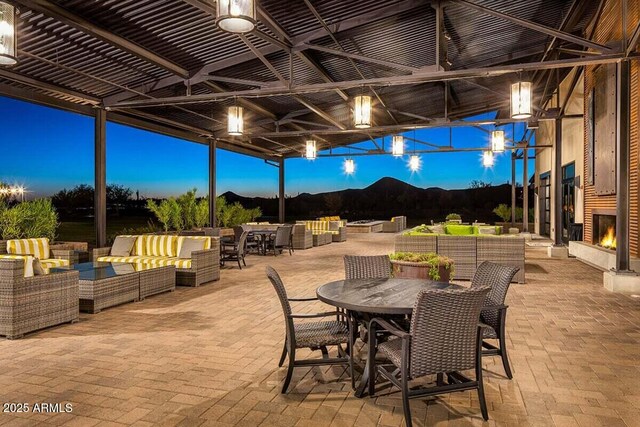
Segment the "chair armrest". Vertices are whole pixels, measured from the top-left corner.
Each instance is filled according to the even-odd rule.
[[[74,251],[72,250],[52,249],[50,251],[53,256],[53,258],[59,259],[63,259],[71,261],[73,259],[74,255]]]
[[[202,250],[196,251],[192,251],[191,256],[192,263],[190,268],[193,270],[197,270],[208,267],[214,265],[219,262],[219,256],[220,251],[217,245],[209,249]]]
[[[93,256],[92,254],[93,261],[96,261],[98,257],[104,256],[108,256],[110,253],[111,248],[109,247],[104,247],[102,248],[97,248],[93,249]]]
[[[407,332],[402,330],[392,325],[388,322],[380,318],[373,318],[369,323],[369,329],[372,330],[375,328],[375,324],[382,326],[382,329],[387,332],[402,339],[408,339],[412,336]]]
[[[288,301],[298,302],[307,301],[315,301],[319,299],[316,297],[308,297],[306,298],[288,298]]]
[[[330,312],[326,312],[311,314],[292,314],[288,315],[288,318],[294,319],[295,318],[316,318],[327,317],[332,316],[343,315],[343,313],[336,311],[332,311]]]

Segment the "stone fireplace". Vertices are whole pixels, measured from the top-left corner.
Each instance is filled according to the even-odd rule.
[[[592,244],[597,245],[606,249],[616,249],[616,215],[610,212],[597,212],[596,210],[593,214],[592,225],[593,223],[592,240]]]

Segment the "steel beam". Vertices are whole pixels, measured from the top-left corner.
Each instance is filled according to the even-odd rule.
[[[562,223],[563,210],[562,191],[562,118],[557,118],[555,121],[555,136],[554,161],[552,169],[552,173],[554,177],[553,193],[554,203],[554,210],[553,212],[554,222],[553,245],[557,247],[564,246],[562,231],[563,228]]]
[[[95,114],[95,122],[94,145],[95,149],[94,176],[95,180],[94,191],[94,222],[96,241],[96,247],[100,248],[106,246],[106,214],[107,210],[106,203],[106,126],[107,112],[103,109],[96,109]]]
[[[523,149],[523,228],[522,232],[528,232],[529,215],[528,212],[529,207],[528,194],[529,185],[528,176],[528,148],[526,145]]]
[[[517,156],[515,150],[511,154],[511,226],[515,228],[516,220],[516,160]]]
[[[471,2],[466,0],[452,0],[453,3],[465,6],[480,12],[496,17],[510,21],[524,27],[567,41],[602,52],[610,52],[613,50],[610,47],[579,37],[569,33],[539,24],[488,8]]]
[[[310,49],[356,60],[362,62],[370,63],[411,73],[422,70],[420,68],[384,60],[373,58],[366,56],[352,53],[319,45],[306,43],[293,50]]]
[[[166,70],[184,79],[188,79],[190,75],[188,70],[110,31],[99,27],[83,18],[49,1],[43,0],[16,0],[16,2],[36,12],[46,15],[104,42]]]
[[[435,40],[436,40],[435,45],[436,49],[435,58],[436,69],[439,70],[443,69],[447,71],[450,67],[448,61],[448,42],[446,37],[446,33],[444,25],[444,4],[439,0],[431,4],[435,11],[436,17]]]
[[[616,270],[621,272],[630,271],[629,223],[630,197],[630,126],[631,122],[630,111],[630,98],[631,74],[629,61],[623,61],[617,64],[616,75],[617,96],[616,109],[617,122],[616,131]]]
[[[218,101],[235,97],[259,97],[286,96],[333,91],[337,89],[347,89],[365,86],[391,86],[410,85],[442,81],[448,81],[480,77],[489,77],[541,69],[551,69],[572,68],[578,66],[614,63],[623,58],[623,54],[614,54],[591,58],[576,58],[556,60],[552,61],[504,65],[500,66],[446,71],[428,71],[409,75],[386,77],[304,85],[297,86],[292,88],[269,88],[234,91],[214,94],[207,94],[161,98],[147,100],[125,101],[110,104],[105,98],[105,106],[134,107],[162,106],[181,104],[191,104]]]
[[[208,155],[209,161],[208,166],[209,164],[209,187],[208,191],[209,197],[209,224],[212,228],[217,226],[216,209],[216,183],[217,179],[216,156],[217,142],[215,138],[211,138],[209,141],[209,151]]]
[[[294,99],[325,120],[338,129],[345,130],[347,127],[335,119],[330,115],[320,108],[314,104],[300,96],[295,95],[297,96],[293,96]]]
[[[4,69],[0,69],[0,77],[26,85],[62,96],[75,99],[87,103],[95,105],[99,104],[101,100],[93,96],[80,92],[58,86],[53,84],[29,77]]]
[[[278,194],[278,213],[279,223],[284,224],[285,222],[285,159],[281,158],[278,162],[279,181]]]

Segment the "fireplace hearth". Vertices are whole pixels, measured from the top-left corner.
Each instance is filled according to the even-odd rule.
[[[609,214],[593,214],[593,222],[592,243],[607,249],[616,249],[616,216]]]

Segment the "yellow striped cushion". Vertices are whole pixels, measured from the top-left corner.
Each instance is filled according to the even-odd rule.
[[[50,255],[49,244],[48,238],[33,238],[31,239],[16,239],[7,241],[7,251],[9,254],[22,255],[32,255],[36,258],[41,259],[48,259]]]
[[[177,257],[180,252],[180,250],[185,239],[192,239],[201,240],[199,239],[205,240],[204,249],[205,250],[211,249],[211,240],[210,236],[179,236],[177,239],[177,249],[175,255],[172,256]]]
[[[49,274],[51,268],[66,266],[69,266],[69,261],[65,259],[47,259],[45,260],[40,260],[41,265],[45,273],[45,274]]]
[[[191,259],[169,258],[156,258],[152,260],[139,263],[142,264],[141,269],[147,269],[156,267],[169,266],[173,266],[180,269],[190,269],[192,261]]]
[[[178,236],[170,235],[147,235],[143,236],[144,241],[144,252],[140,255],[153,256],[173,257],[177,256],[178,240]]]
[[[137,255],[135,256],[130,256],[126,257],[122,256],[106,256],[98,257],[97,260],[99,262],[126,263],[133,263],[151,261],[156,257],[144,256]]]

